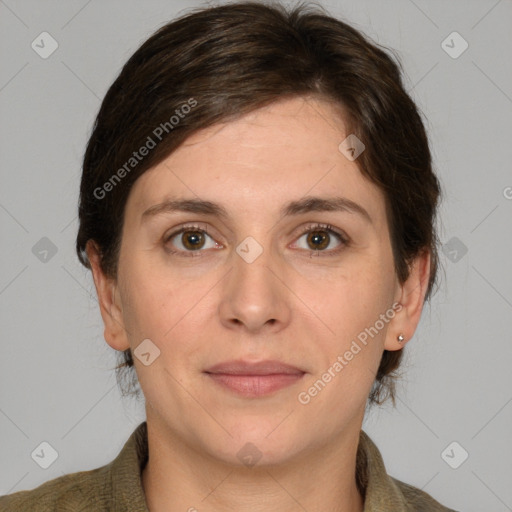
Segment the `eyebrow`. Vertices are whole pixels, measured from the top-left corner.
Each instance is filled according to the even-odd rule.
[[[359,215],[366,221],[371,224],[372,219],[366,209],[357,203],[347,198],[341,197],[323,197],[307,196],[295,201],[291,201],[283,206],[280,210],[280,218],[291,216],[295,216],[311,212],[333,211],[338,212],[346,212]],[[205,200],[192,198],[190,199],[172,199],[166,200],[149,208],[142,213],[141,222],[158,215],[167,213],[184,212],[215,216],[226,220],[230,217],[228,211],[220,204]]]

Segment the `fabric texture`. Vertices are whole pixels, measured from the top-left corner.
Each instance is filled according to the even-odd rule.
[[[141,473],[148,459],[147,423],[143,422],[133,432],[116,458],[107,465],[92,470],[73,473],[45,482],[35,489],[20,491],[0,497],[0,512],[148,512],[141,480]],[[381,454],[376,446],[367,434],[361,429],[356,462],[357,485],[365,497],[364,512],[457,512],[452,509],[446,508],[423,491],[396,479],[387,474]]]

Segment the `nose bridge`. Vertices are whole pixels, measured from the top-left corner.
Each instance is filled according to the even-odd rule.
[[[233,279],[242,286],[246,280],[251,288],[255,288],[259,284],[267,286],[272,285],[271,281],[275,279],[270,269],[277,264],[274,252],[271,245],[270,236],[260,233],[256,237],[249,235],[240,242],[236,247],[233,256],[234,272]]]

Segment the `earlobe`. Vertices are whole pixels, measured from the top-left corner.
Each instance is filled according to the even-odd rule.
[[[118,306],[117,285],[116,281],[106,276],[101,267],[100,262],[100,252],[97,245],[93,240],[89,240],[86,246],[86,250],[91,267],[101,313],[104,324],[104,338],[111,347],[117,350],[122,351],[130,348],[129,342],[127,338],[122,315],[122,309]]]
[[[405,282],[400,286],[400,291],[399,304],[402,306],[393,319],[388,328],[385,343],[385,349],[390,351],[399,350],[411,339],[419,323],[430,276],[430,252],[426,250],[420,253],[412,262],[409,275]]]

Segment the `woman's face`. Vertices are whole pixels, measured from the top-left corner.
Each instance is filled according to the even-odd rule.
[[[104,315],[108,343],[119,351],[131,347],[140,384],[146,399],[148,423],[225,462],[241,464],[241,448],[264,454],[266,462],[283,462],[325,446],[348,429],[359,432],[366,402],[384,349],[398,350],[397,334],[412,335],[418,319],[392,307],[405,299],[395,274],[383,193],[363,176],[355,165],[338,148],[348,134],[328,103],[298,98],[279,102],[237,120],[197,132],[164,161],[141,176],[134,185],[126,206],[118,273],[112,312],[116,322]],[[235,361],[250,363],[265,361],[281,362],[294,368],[285,376],[282,369],[265,368],[272,376],[255,376],[255,368],[237,368],[241,376],[206,373],[216,364]],[[197,205],[196,212],[161,207],[167,201],[188,201]],[[327,209],[321,201],[337,202],[340,207]],[[188,225],[189,232],[173,234]]]

